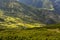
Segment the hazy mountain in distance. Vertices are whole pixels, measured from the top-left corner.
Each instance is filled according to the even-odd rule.
[[[42,16],[40,17],[40,20],[43,20],[44,22],[51,23],[52,22],[52,23],[59,22],[60,19],[60,17],[59,17],[60,15],[58,13],[56,9],[57,8],[59,10],[57,7],[55,7],[56,4],[58,2],[58,0],[20,0],[20,2],[29,6],[35,7],[38,8],[40,10],[42,8],[43,10],[42,10],[42,13],[40,13],[40,16]],[[36,5],[37,4],[37,5]],[[41,5],[40,4],[41,4]],[[58,7],[59,7],[59,6]],[[37,13],[38,14],[38,13]],[[45,20],[45,21],[44,20]],[[53,21],[53,22],[52,22]]]
[[[35,7],[42,7],[42,1],[40,0],[19,0],[20,2],[25,4],[26,5],[32,6]]]
[[[52,11],[54,9],[56,13],[59,13],[60,14],[59,10],[60,12],[60,0],[20,0],[20,2],[25,4],[31,6],[38,8],[43,8],[44,7],[48,8],[52,8]]]
[[[60,14],[60,0],[57,0],[54,2],[53,3],[55,10],[56,13]]]

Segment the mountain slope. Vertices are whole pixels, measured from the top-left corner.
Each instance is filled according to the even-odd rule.
[[[4,0],[1,1],[1,0],[0,0],[1,2],[0,3],[1,6],[0,6],[1,13],[0,13],[1,14],[0,16],[1,16],[1,20],[3,20],[3,22],[1,22],[2,24],[0,24],[1,25],[3,24],[5,26],[6,25],[7,27],[9,26],[14,28],[14,27],[23,26],[23,27],[30,27],[30,28],[33,28],[33,27],[42,27],[42,26],[45,26],[44,24],[55,24],[55,23],[60,23],[60,15],[58,15],[57,13],[54,12],[54,10],[48,10],[43,8],[42,9],[34,8],[34,7],[30,7],[21,3],[19,1],[16,1],[16,0],[10,0],[10,1],[9,0],[6,0],[4,1]],[[4,20],[6,20],[5,22]],[[47,7],[50,8],[50,7]],[[11,22],[12,21],[12,23]],[[7,26],[7,25],[9,25]],[[14,26],[14,25],[16,25]],[[17,25],[19,25],[17,26]],[[2,16],[1,15],[2,15]],[[8,22],[7,22],[8,21]]]
[[[53,9],[55,12],[60,14],[59,10],[60,12],[60,0],[20,0],[20,2],[25,4],[29,6],[32,6],[38,8],[46,8],[50,9],[50,7],[52,11]]]
[[[0,20],[5,20],[2,22],[0,22],[0,26],[3,27],[1,26],[9,28],[10,27],[11,28],[18,27],[22,26],[20,27],[26,27],[30,28],[35,27],[40,27],[44,25],[45,24],[40,23],[40,21],[38,21],[38,18],[41,18],[37,16],[36,12],[37,13],[38,13],[35,9],[27,6],[15,0],[1,0],[3,1],[0,0],[1,1],[0,4],[1,5],[0,8],[1,12],[0,10],[1,13],[0,13],[2,16],[1,15]]]
[[[38,20],[42,21],[44,23],[53,24],[51,23],[56,23],[60,22],[60,14],[57,14],[60,13],[59,11],[60,11],[59,7],[60,9],[59,3],[60,5],[59,1],[60,2],[59,0],[20,0],[20,2],[25,4],[29,6],[31,5],[32,6],[37,8],[36,12],[38,9],[38,14],[37,12],[39,18],[40,17]],[[40,4],[41,4],[41,5],[40,6]]]
[[[20,0],[20,2],[25,4],[29,6],[32,6],[37,8],[41,8],[50,9],[54,10],[52,3],[50,0]]]

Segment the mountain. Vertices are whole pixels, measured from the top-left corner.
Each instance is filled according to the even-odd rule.
[[[60,16],[60,12],[59,12],[60,11],[60,5],[59,4],[60,4],[60,1],[59,0],[20,0],[20,2],[29,6],[31,6],[37,8],[38,10],[43,9],[42,12],[40,12],[40,16],[39,17],[40,17],[40,20],[43,20],[44,21],[44,19],[45,19],[45,22],[44,23],[46,22],[46,23],[51,23],[50,19],[52,19],[53,21],[55,21],[55,22],[59,22],[60,18],[59,16]],[[41,15],[42,17],[40,17]],[[47,18],[45,18],[46,16]],[[42,15],[42,14],[44,14]],[[50,16],[48,17],[48,16]],[[43,18],[42,18],[43,17]],[[52,23],[53,23],[53,22]]]
[[[44,25],[45,24],[43,24],[37,19],[41,18],[37,16],[39,14],[36,14],[40,12],[36,11],[37,10],[32,7],[29,7],[15,0],[1,0],[3,1],[0,0],[0,26],[4,28],[6,27],[9,28],[14,28],[18,27],[16,28],[24,27],[24,28],[26,27],[31,28],[36,27],[40,27]]]
[[[54,9],[55,7],[55,12],[59,14],[60,16],[60,11],[59,13],[60,9],[60,0],[55,0],[53,3]]]
[[[38,8],[49,8],[50,10],[50,8],[56,12],[56,13],[60,14],[59,10],[60,12],[60,0],[20,0],[20,2],[25,4],[29,6],[32,6]]]
[[[19,0],[20,2],[25,4],[26,5],[35,7],[40,8],[44,6],[51,5],[52,5],[51,1],[49,0]]]
[[[37,8],[26,5],[20,2],[18,1],[20,0],[1,0],[3,1],[0,0],[0,26],[4,28],[6,27],[9,28],[18,28],[22,27],[25,28],[26,27],[30,28],[37,27],[42,27],[46,25],[47,24],[53,24],[60,23],[60,15],[59,14],[55,12],[56,11],[51,9],[55,9],[51,6],[50,6],[46,5],[46,1],[44,1],[45,5],[46,6],[42,5],[45,7],[41,8]],[[49,3],[49,5],[50,5],[52,4],[48,1],[47,3]],[[48,6],[48,7],[47,8],[47,6]]]
[[[40,0],[19,0],[20,2],[25,4],[26,5],[37,7],[42,7],[42,1]]]

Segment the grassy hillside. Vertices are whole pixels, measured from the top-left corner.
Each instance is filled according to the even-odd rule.
[[[21,29],[17,28],[19,29],[15,28],[9,29],[11,28],[7,29],[9,28],[4,29],[0,29],[0,40],[60,40],[60,24],[54,24],[52,25],[47,25],[46,27],[42,27],[38,28],[37,27],[33,28]]]
[[[36,28],[32,29],[28,29],[24,30],[16,29],[10,29],[0,30],[0,40],[60,40],[60,30],[58,29],[53,29],[41,28],[38,29]]]
[[[39,27],[41,27],[45,25],[43,24],[42,24],[39,22],[32,19],[28,18],[25,19],[24,17],[22,18],[17,17],[9,16],[4,15],[4,11],[0,10],[0,29],[3,28],[20,28],[21,27],[26,28],[24,27],[28,28]]]

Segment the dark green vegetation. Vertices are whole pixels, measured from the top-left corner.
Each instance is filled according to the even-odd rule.
[[[60,29],[58,28],[53,28],[55,29],[50,28],[50,29],[46,27],[41,27],[43,28],[38,28],[26,29],[20,29],[22,30],[18,29],[1,29],[0,32],[0,40],[60,40]]]
[[[9,29],[11,28],[7,29],[0,29],[0,40],[60,40],[60,24],[52,24],[54,25],[49,25],[45,27],[35,28],[29,28],[23,29],[17,28],[19,29],[15,28]]]

